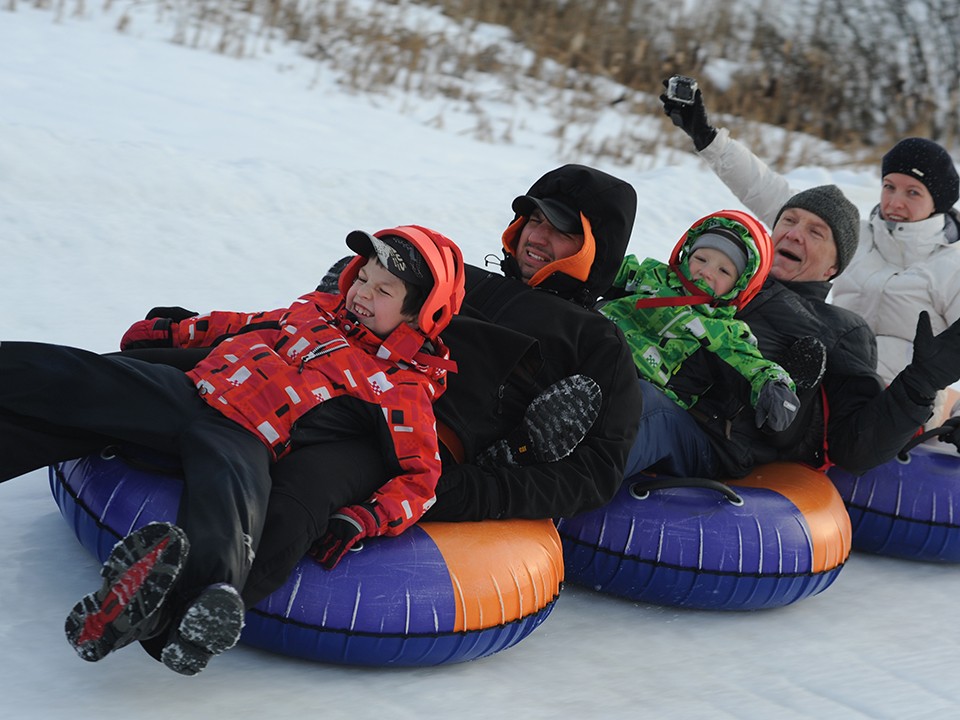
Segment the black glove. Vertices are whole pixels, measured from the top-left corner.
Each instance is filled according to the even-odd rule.
[[[337,261],[328,269],[318,285],[316,291],[332,294],[339,294],[339,277],[343,271],[356,256],[346,256]]]
[[[912,361],[900,374],[910,399],[920,405],[932,403],[938,391],[943,389],[960,379],[960,320],[955,322],[937,336],[933,336],[928,312],[922,311],[919,316],[914,344]]]
[[[795,341],[780,358],[779,363],[790,375],[799,393],[815,388],[820,382],[825,372],[827,359],[825,345],[820,339],[813,336],[804,336]]]
[[[557,461],[567,456],[578,446],[598,417],[603,392],[595,381],[583,374],[564,378],[550,386],[533,400],[528,407],[520,424],[508,437],[499,441],[480,453],[475,464],[489,468],[500,466],[523,466],[537,463]]]
[[[774,432],[779,432],[787,429],[796,416],[800,406],[800,402],[796,395],[787,385],[780,381],[767,382],[761,389],[755,409],[756,413],[755,422],[757,427],[767,429]]]
[[[150,319],[165,318],[177,323],[189,318],[198,316],[198,313],[178,306],[171,306],[169,307],[159,306],[151,309],[147,314],[145,319]]]
[[[701,92],[698,87],[695,93],[693,104],[684,104],[668,98],[666,94],[661,94],[659,98],[663,105],[664,113],[693,140],[696,150],[700,151],[707,147],[713,140],[717,132],[708,122]],[[670,80],[663,80],[664,87],[668,86]]]

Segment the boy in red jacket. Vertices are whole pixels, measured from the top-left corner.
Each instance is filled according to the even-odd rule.
[[[357,255],[340,276],[340,296],[312,291],[285,309],[255,314],[217,312],[176,322],[154,319],[136,323],[123,338],[122,347],[164,344],[175,347],[217,346],[188,373],[124,356],[100,356],[78,349],[32,343],[0,343],[0,480],[123,441],[178,455],[184,470],[184,487],[176,524],[150,523],[119,542],[104,565],[102,588],[80,600],[66,620],[67,637],[80,656],[93,662],[134,641],[148,641],[168,667],[186,676],[201,672],[211,657],[233,646],[240,636],[245,608],[239,594],[258,547],[270,488],[270,465],[296,446],[375,434],[398,473],[362,502],[342,508],[330,518],[319,559],[330,568],[361,538],[402,533],[433,504],[440,466],[432,404],[445,390],[447,371],[456,369],[438,336],[459,308],[463,295],[463,262],[458,248],[442,234],[417,226],[403,226],[374,233],[351,232],[346,243]],[[334,475],[323,483],[350,482]],[[309,416],[303,432],[296,422]]]

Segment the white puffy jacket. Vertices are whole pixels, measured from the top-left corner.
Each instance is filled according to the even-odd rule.
[[[912,343],[919,313],[923,310],[929,311],[933,333],[938,334],[960,317],[960,245],[956,244],[957,227],[952,217],[940,214],[918,222],[893,224],[883,220],[876,207],[868,220],[862,222],[858,251],[849,267],[833,284],[832,302],[861,314],[877,336],[879,356],[878,374],[888,383],[912,358]]]
[[[862,316],[877,336],[879,359],[878,373],[887,384],[910,362],[918,315],[923,310],[929,311],[933,333],[940,333],[960,317],[960,246],[957,240],[960,220],[954,211],[948,214],[938,214],[919,222],[894,224],[886,223],[876,207],[868,220],[862,220],[857,253],[847,268],[833,283],[831,301]],[[719,129],[715,139],[699,154],[742,203],[771,228],[780,208],[795,192],[785,178],[772,170],[741,143],[730,137],[727,129]],[[944,400],[942,392],[934,409],[933,420],[939,418]]]

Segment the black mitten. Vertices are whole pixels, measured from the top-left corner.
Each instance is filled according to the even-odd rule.
[[[664,113],[693,140],[696,150],[700,151],[707,147],[715,138],[717,131],[708,122],[701,92],[698,87],[695,93],[693,102],[689,104],[683,103],[671,99],[664,93],[659,98],[663,105]],[[669,80],[663,80],[664,87],[669,86]]]
[[[475,460],[478,465],[490,468],[501,466],[523,466],[537,463],[557,461],[567,456],[578,446],[598,417],[603,392],[595,381],[583,374],[564,378],[549,387],[532,401],[525,412],[522,422],[510,435],[481,452]]]
[[[960,319],[937,336],[933,336],[928,312],[922,311],[919,316],[914,344],[912,362],[899,374],[911,400],[920,404],[932,403],[937,392],[960,380]]]
[[[159,306],[151,309],[147,314],[145,319],[167,318],[173,322],[178,323],[184,320],[192,317],[196,317],[199,313],[188,310],[179,306],[173,306],[167,307],[163,306]]]

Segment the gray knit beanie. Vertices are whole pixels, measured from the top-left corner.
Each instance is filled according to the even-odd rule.
[[[953,207],[960,197],[960,180],[953,159],[943,147],[928,139],[914,137],[901,140],[882,159],[882,177],[895,172],[916,178],[928,189],[933,200],[935,213],[945,213]]]
[[[836,185],[823,185],[799,192],[789,199],[779,211],[774,222],[774,227],[785,209],[797,208],[811,212],[821,218],[831,229],[837,250],[837,263],[838,269],[834,277],[838,276],[847,266],[856,252],[859,239],[860,214],[857,208]]]
[[[696,239],[690,248],[690,254],[700,248],[709,248],[717,250],[726,255],[733,264],[736,270],[738,278],[742,275],[746,267],[747,259],[747,253],[742,240],[731,230],[722,226],[717,226],[706,231]]]

